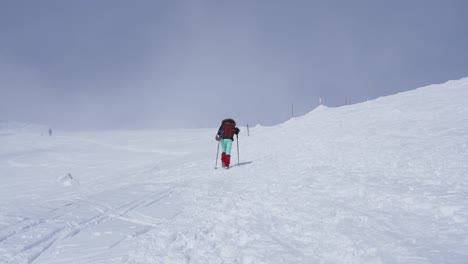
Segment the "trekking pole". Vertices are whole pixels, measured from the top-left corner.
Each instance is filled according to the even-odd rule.
[[[236,133],[237,145],[237,153],[238,161],[238,165],[240,165],[239,150],[239,143],[238,136]]]
[[[215,169],[217,169],[217,164],[219,152],[219,149],[220,141],[218,141],[218,144],[216,158]]]

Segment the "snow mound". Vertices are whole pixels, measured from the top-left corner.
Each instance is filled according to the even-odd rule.
[[[380,98],[364,103],[335,108],[320,107],[303,116],[297,117],[277,126],[258,126],[247,136],[245,129],[241,132],[231,151],[232,168],[228,170],[213,170],[218,143],[212,137],[217,128],[173,131],[113,131],[78,133],[64,133],[52,139],[23,133],[0,138],[0,263],[129,263],[273,263],[277,264],[296,263],[466,263],[468,258],[468,207],[466,203],[468,195],[468,78]],[[63,175],[53,185],[56,175]],[[75,172],[81,182],[75,181]]]
[[[76,186],[80,185],[79,181],[70,174],[68,174],[63,176],[62,176],[57,180],[59,184],[60,184],[65,187],[74,186]]]

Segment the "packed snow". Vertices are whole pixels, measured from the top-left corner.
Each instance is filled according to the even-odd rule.
[[[0,263],[253,263],[468,263],[468,78],[430,86],[358,104],[335,108],[320,107],[305,115],[276,126],[257,126],[250,129],[250,137],[242,125],[238,141],[233,144],[233,166],[230,170],[214,169],[218,143],[214,139],[218,124],[213,124],[213,129],[188,129],[147,131],[55,132],[52,136],[34,126],[0,126]]]

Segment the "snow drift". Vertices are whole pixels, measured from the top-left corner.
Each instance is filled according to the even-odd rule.
[[[249,138],[243,128],[239,136],[240,164],[227,171],[214,169],[217,142],[213,140],[216,129],[164,131],[125,131],[82,133],[59,133],[51,138],[29,133],[15,133],[0,137],[0,263],[467,263],[468,259],[468,162],[468,78],[437,85],[433,85],[359,104],[336,108],[320,107],[305,115],[273,127],[258,127],[251,129]],[[62,184],[56,181],[69,174],[80,184]],[[238,159],[235,148],[232,155],[235,164]]]

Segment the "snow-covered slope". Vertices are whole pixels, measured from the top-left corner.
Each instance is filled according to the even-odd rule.
[[[214,139],[215,129],[164,131],[122,131],[91,133],[55,133],[53,137],[22,133],[5,134],[0,139],[0,263],[468,263],[468,105],[468,78],[382,98],[364,103],[337,108],[320,107],[308,114],[273,127],[259,126],[251,130],[248,138],[244,127],[239,137],[240,165],[228,170],[214,170],[217,143]],[[238,162],[236,141],[233,150],[233,161]]]

